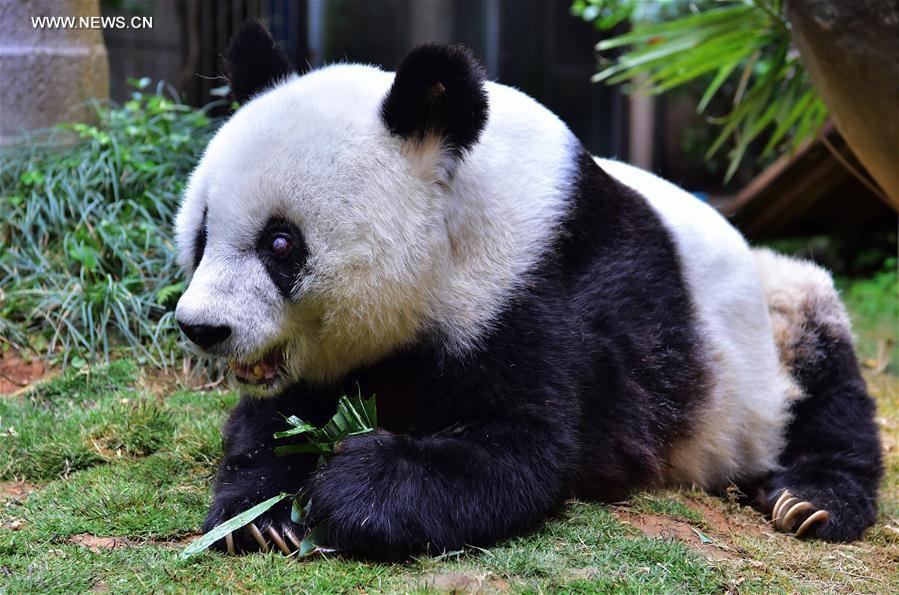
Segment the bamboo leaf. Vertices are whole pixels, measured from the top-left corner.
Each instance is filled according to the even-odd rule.
[[[766,156],[790,133],[795,145],[816,132],[826,119],[826,107],[817,103],[801,64],[794,58],[786,58],[791,41],[781,2],[769,3],[762,0],[746,1],[708,10],[662,23],[635,26],[633,31],[600,42],[596,47],[600,51],[631,46],[610,65],[600,70],[592,79],[610,84],[629,82],[634,85],[630,92],[659,94],[707,75],[713,75],[697,105],[697,113],[705,112],[712,100],[741,67],[740,82],[732,110],[725,117],[709,119],[722,127],[705,156],[710,159],[731,137],[735,140],[726,176],[731,177],[751,144],[767,131],[774,129],[761,155]]]
[[[308,442],[306,443],[291,445],[278,446],[274,448],[274,453],[278,456],[284,456],[292,454],[317,454],[330,452],[330,450],[323,446]]]
[[[603,51],[663,36],[667,34],[693,30],[703,27],[709,27],[720,23],[737,21],[748,16],[754,17],[755,8],[747,5],[738,5],[713,9],[664,23],[636,27],[632,32],[601,41],[596,46],[597,51]]]
[[[334,551],[333,548],[326,547],[327,532],[327,528],[325,524],[320,524],[308,532],[301,542],[298,552],[298,557],[305,557],[317,553]]]
[[[295,427],[293,427],[287,430],[281,431],[274,434],[274,438],[282,438],[294,436],[316,431],[318,428],[294,417],[297,422],[292,423],[290,418],[286,421]]]
[[[718,73],[707,88],[697,107],[697,113],[703,113],[708,105],[721,86],[734,71],[739,63],[739,60],[733,60],[733,61],[721,67]]]
[[[673,76],[656,85],[652,90],[655,95],[689,82],[710,71],[718,68],[723,64],[732,63],[736,63],[750,55],[762,45],[753,42],[753,44],[743,47],[729,53],[721,52],[717,58],[705,60],[689,69],[684,68],[677,76]]]
[[[743,123],[747,117],[751,118],[753,113],[760,113],[762,104],[766,102],[784,67],[783,61],[786,55],[786,48],[783,48],[775,60],[775,66],[760,80],[754,83],[751,90],[744,97],[735,109],[723,119],[724,127],[706,154],[706,158],[710,158],[723,144],[726,139]]]
[[[762,155],[767,155],[780,142],[802,115],[809,104],[814,100],[815,94],[810,88],[795,102],[786,118],[782,119],[778,124],[775,130],[764,149],[762,151]]]

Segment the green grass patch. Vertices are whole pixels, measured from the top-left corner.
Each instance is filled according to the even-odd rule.
[[[20,397],[0,398],[0,425],[3,433],[0,445],[0,479],[11,480],[46,481],[67,476],[76,471],[129,458],[146,456],[164,450],[188,460],[209,464],[220,454],[219,425],[227,408],[234,402],[234,397],[217,397],[204,404],[205,395],[196,393],[178,393],[169,400],[160,399],[136,387],[137,366],[131,361],[123,360],[104,367],[81,370],[71,369],[63,375]]]
[[[662,493],[658,494],[650,493],[644,493],[636,496],[628,502],[628,507],[636,512],[643,513],[662,515],[698,525],[703,525],[703,519],[700,513],[690,508],[679,498],[669,494]]]
[[[888,357],[890,361],[889,370],[895,373],[899,371],[899,278],[896,258],[890,258],[885,262],[882,270],[869,278],[860,280],[837,279],[837,285],[841,292],[841,296],[851,315],[859,355],[861,360],[876,360],[881,357]]]
[[[122,105],[96,104],[98,124],[67,123],[52,131],[42,131],[0,153],[0,288],[0,336],[21,350],[36,349],[64,363],[72,356],[77,364],[97,359],[109,360],[110,353],[120,347],[142,362],[169,366],[179,354],[177,330],[170,311],[183,289],[183,280],[175,261],[172,225],[184,183],[216,125],[204,112],[174,101],[161,92],[147,92],[148,81],[141,80],[131,100]]]
[[[133,538],[168,538],[181,536],[194,530],[204,519],[208,502],[212,468],[194,463],[169,453],[155,455],[135,461],[120,461],[74,474],[65,480],[54,481],[27,499],[21,513],[34,538],[48,540],[84,533],[101,536],[125,536]]]

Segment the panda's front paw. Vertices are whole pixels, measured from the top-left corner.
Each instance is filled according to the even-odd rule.
[[[429,484],[428,467],[416,460],[408,438],[379,430],[374,432],[350,437],[336,446],[334,455],[312,476],[309,484],[311,508],[307,519],[313,527],[324,527],[327,547],[357,556],[386,561],[400,561],[411,555],[428,551],[442,535],[436,534],[448,525],[430,504],[432,490]],[[445,485],[439,476],[434,479],[433,485]]]
[[[285,499],[243,527],[230,533],[224,538],[214,543],[212,549],[233,555],[257,552],[279,551],[288,556],[299,548],[304,529],[291,521],[291,499]],[[207,533],[216,527],[259,503],[246,498],[230,499],[217,495],[208,513],[203,526],[203,533]]]

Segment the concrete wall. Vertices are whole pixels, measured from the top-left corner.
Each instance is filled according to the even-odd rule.
[[[99,0],[0,0],[0,144],[9,144],[24,130],[49,127],[59,122],[72,120],[91,121],[94,111],[84,103],[91,98],[106,99],[109,93],[107,54],[101,29],[73,27],[35,27],[31,18],[37,16],[86,17],[100,15]]]

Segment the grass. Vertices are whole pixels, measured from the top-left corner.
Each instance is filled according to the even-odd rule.
[[[469,550],[395,566],[329,557],[297,562],[274,554],[229,558],[207,552],[185,561],[177,557],[200,527],[210,498],[209,486],[221,449],[218,429],[237,398],[232,393],[160,389],[133,361],[125,360],[87,372],[72,370],[29,393],[0,398],[0,562],[0,592],[65,592],[95,590],[139,592],[248,590],[264,592],[436,592],[481,590],[543,593],[638,592],[770,592],[899,592],[899,449],[899,378],[889,373],[867,376],[877,401],[888,465],[878,525],[858,544],[839,545],[803,542],[773,532],[763,518],[750,510],[691,490],[644,493],[619,506],[571,501],[560,514],[535,533],[512,539],[487,550]],[[880,324],[881,336],[892,331]]]
[[[873,367],[878,366],[880,358],[886,358],[890,361],[888,369],[894,373],[899,372],[899,276],[896,258],[888,258],[883,265],[882,269],[870,278],[862,280],[837,279],[837,285],[850,312],[856,337],[859,357]]]
[[[204,110],[192,109],[166,96],[163,88],[147,93],[148,80],[134,81],[138,89],[124,105],[96,104],[98,125],[68,124],[32,135],[21,144],[5,148],[0,156],[0,288],[0,345],[44,352],[64,365],[71,356],[78,366],[95,359],[109,361],[111,352],[122,348],[139,362],[162,366],[171,365],[182,353],[170,311],[184,287],[175,259],[171,226],[185,179],[199,157],[215,125]]]

